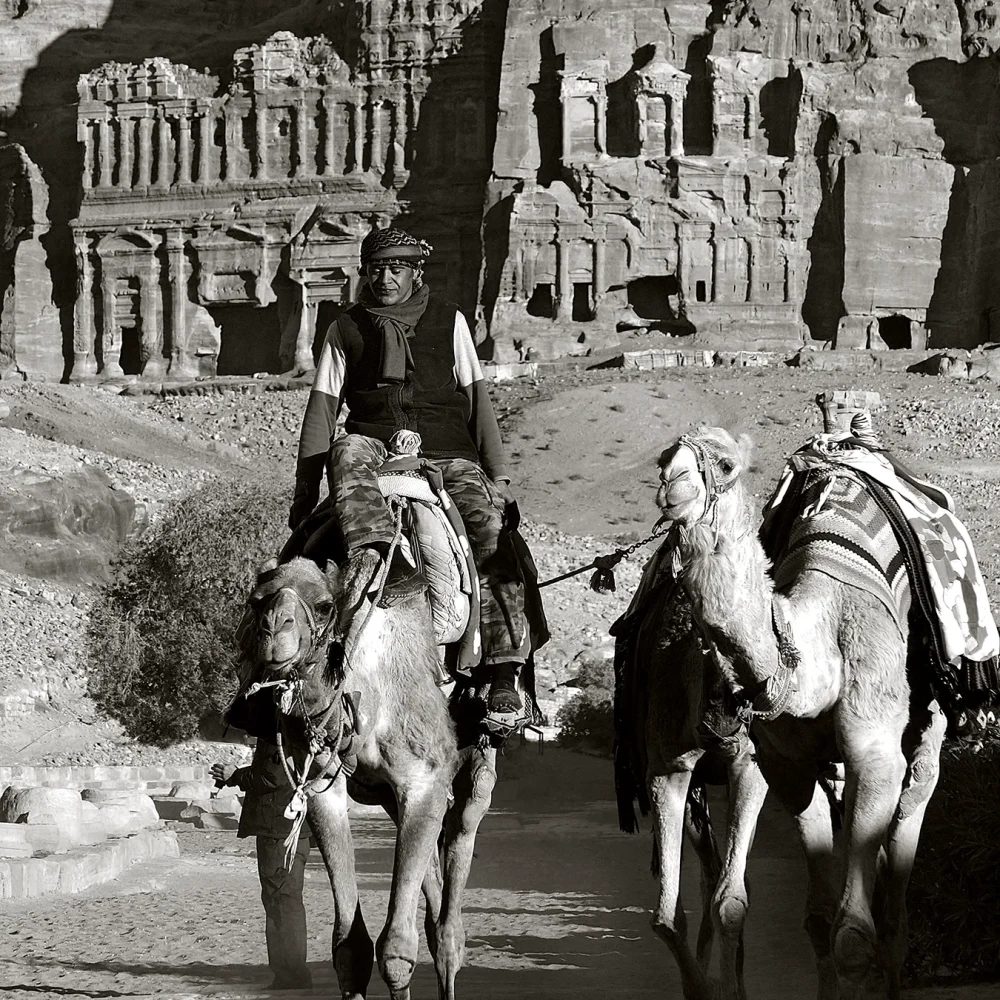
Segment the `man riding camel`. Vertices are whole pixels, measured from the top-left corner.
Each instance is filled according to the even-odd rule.
[[[420,433],[422,454],[441,469],[444,485],[462,517],[480,575],[483,663],[494,668],[487,709],[496,715],[521,711],[522,703],[515,681],[531,647],[524,607],[524,587],[517,556],[503,528],[505,508],[514,504],[501,436],[467,321],[457,306],[433,294],[423,279],[423,265],[433,248],[398,228],[371,231],[362,243],[360,257],[365,283],[357,303],[328,327],[301,429],[294,499],[288,522],[294,532],[317,504],[325,470],[333,503],[332,514],[350,561],[364,548],[375,549],[384,562],[396,530],[377,481],[377,471],[388,456],[387,445],[394,433],[405,428]],[[343,437],[334,438],[339,411],[345,402],[349,409]],[[394,567],[404,574],[412,570],[403,558],[394,558]]]

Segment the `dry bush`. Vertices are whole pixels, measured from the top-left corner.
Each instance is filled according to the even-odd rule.
[[[997,918],[997,901],[1000,897],[1000,736],[992,735],[978,752],[963,746],[947,746],[942,755],[942,772],[938,787],[928,807],[907,899],[911,928],[908,962],[909,977],[918,981],[946,976],[1000,980],[1000,922]]]
[[[223,479],[212,481],[171,505],[163,519],[151,530],[129,544],[117,559],[114,575],[91,614],[88,632],[89,692],[102,711],[122,724],[127,733],[147,743],[163,746],[195,735],[200,716],[225,706],[236,685],[233,671],[234,635],[259,564],[277,552],[287,536],[286,520],[290,494],[285,485],[276,481]]]
[[[578,691],[570,701],[559,710],[556,721],[560,731],[559,738],[564,745],[581,746],[611,755],[614,736],[614,715],[613,711],[614,683],[613,660],[595,659],[583,659],[576,680]]]

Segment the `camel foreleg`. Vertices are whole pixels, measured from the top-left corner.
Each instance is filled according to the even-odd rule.
[[[767,794],[768,786],[757,764],[751,746],[747,746],[731,764],[729,770],[729,818],[723,867],[711,906],[711,912],[717,926],[720,942],[720,1000],[746,1000],[746,991],[743,975],[743,929],[749,906],[749,895],[746,880],[746,869],[759,815]]]
[[[699,858],[702,902],[702,915],[696,942],[696,959],[703,972],[708,973],[714,937],[714,926],[712,916],[712,903],[719,881],[722,864],[713,828],[708,800],[704,785],[693,786],[689,788],[684,817],[685,830]]]
[[[901,988],[900,975],[907,948],[908,926],[905,896],[915,857],[924,815],[937,784],[940,771],[940,754],[946,728],[946,720],[937,703],[933,701],[930,715],[909,758],[907,773],[901,797],[889,831],[886,900],[879,932],[888,999],[898,1000]]]
[[[826,788],[818,781],[818,768],[815,764],[787,757],[777,750],[769,734],[769,727],[762,725],[756,730],[758,761],[769,787],[795,821],[806,861],[807,883],[804,926],[814,951],[818,980],[817,1000],[838,1000],[837,976],[831,951],[831,933],[837,902],[835,893],[834,830],[832,807]]]
[[[682,769],[663,774],[653,775],[649,781],[650,800],[654,817],[655,840],[659,872],[659,898],[652,920],[652,927],[672,952],[679,968],[684,1000],[711,1000],[712,992],[709,982],[688,945],[686,919],[680,898],[680,881],[685,809],[691,778],[691,769]]]
[[[496,749],[490,747],[482,751],[472,748],[456,775],[454,786],[455,801],[446,818],[444,858],[444,895],[440,922],[437,929],[437,954],[435,964],[438,977],[440,1000],[455,1000],[455,979],[464,962],[465,932],[462,917],[462,898],[470,873],[478,828],[490,806],[496,779]]]
[[[411,978],[416,965],[419,943],[417,912],[421,886],[426,889],[428,872],[441,830],[447,804],[448,780],[444,773],[428,773],[423,781],[414,781],[408,788],[396,790],[399,816],[392,883],[386,924],[376,943],[376,954],[379,970],[393,1000],[409,1000]]]
[[[353,841],[349,824],[346,780],[341,775],[324,791],[313,796],[309,803],[309,819],[312,832],[317,841],[329,874],[334,900],[334,926],[332,940],[333,963],[343,1000],[360,1000],[366,995],[372,972],[374,949],[364,921],[357,887]]]
[[[843,893],[833,924],[833,955],[843,1000],[853,1000],[864,995],[866,981],[877,960],[878,944],[872,911],[872,906],[879,853],[887,841],[889,828],[900,801],[906,761],[901,749],[901,725],[897,727],[863,721],[855,716],[837,727],[844,753],[846,770],[845,801],[845,880]]]

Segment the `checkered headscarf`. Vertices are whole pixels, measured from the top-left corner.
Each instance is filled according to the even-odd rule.
[[[361,266],[365,267],[372,262],[378,262],[386,264],[401,264],[418,269],[433,249],[426,241],[418,240],[401,229],[390,227],[382,230],[376,229],[371,231],[362,242],[360,253]]]

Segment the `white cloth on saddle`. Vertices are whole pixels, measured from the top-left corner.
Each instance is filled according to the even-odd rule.
[[[964,525],[954,514],[954,502],[947,491],[918,479],[920,490],[899,476],[891,463],[879,453],[856,447],[840,447],[840,443],[847,434],[819,434],[788,459],[775,492],[765,508],[765,516],[780,505],[796,473],[814,468],[837,468],[862,471],[889,490],[913,530],[926,566],[946,656],[953,663],[963,656],[977,662],[988,660],[1000,652],[1000,639],[972,542]]]

